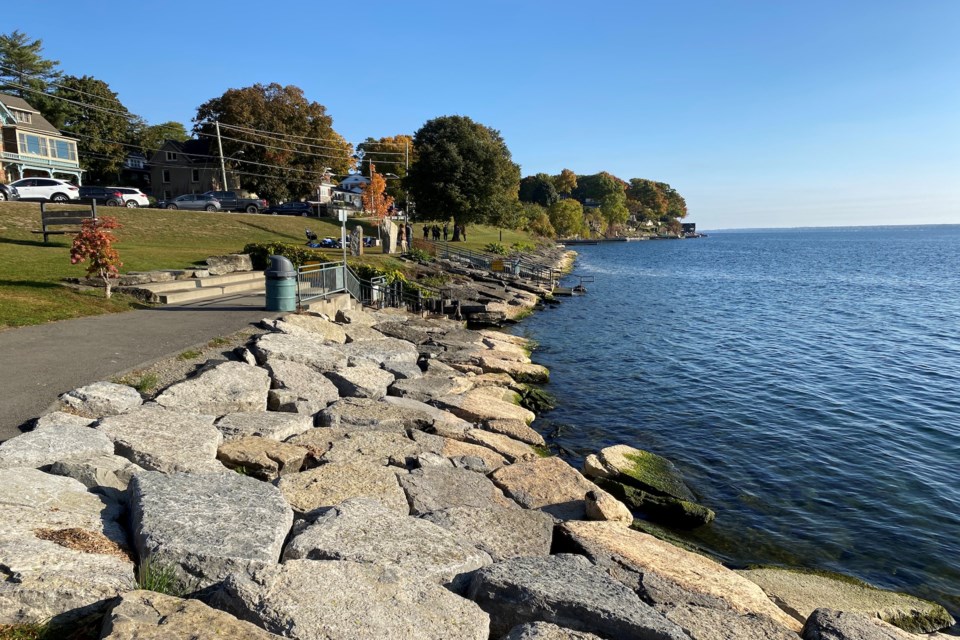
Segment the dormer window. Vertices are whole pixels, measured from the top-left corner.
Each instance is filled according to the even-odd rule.
[[[166,154],[166,161],[176,161],[178,156],[178,154],[174,152],[167,151]]]
[[[32,113],[28,112],[10,109],[18,123],[28,124],[32,124]]]

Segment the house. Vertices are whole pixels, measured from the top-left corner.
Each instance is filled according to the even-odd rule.
[[[0,181],[14,181],[26,177],[45,177],[63,179],[80,185],[83,171],[78,160],[76,140],[64,136],[35,109],[22,98],[0,93],[0,177]]]
[[[150,169],[148,165],[147,157],[142,153],[138,151],[133,151],[128,154],[120,171],[120,183],[124,185],[138,188],[145,193],[151,194],[151,184]]]
[[[150,180],[154,197],[164,200],[190,193],[202,193],[211,190],[239,190],[239,183],[237,176],[228,172],[228,185],[226,189],[222,187],[222,175],[219,157],[212,153],[208,141],[188,140],[184,142],[166,140],[158,151],[154,153],[149,162],[150,172]]]
[[[363,210],[362,199],[363,188],[370,183],[370,179],[358,173],[348,176],[340,182],[339,186],[331,190],[331,198],[333,202],[347,205],[357,210]]]

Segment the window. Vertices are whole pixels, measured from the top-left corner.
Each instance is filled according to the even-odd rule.
[[[15,110],[11,110],[17,121],[18,122],[26,124],[32,124],[32,114],[28,112]]]
[[[164,190],[163,193],[162,199],[165,200],[169,200],[171,197],[171,192],[168,190]]]
[[[166,160],[169,161],[176,161],[178,158],[178,154],[174,152],[167,151],[166,154]]]
[[[192,169],[191,172],[191,181],[194,182],[199,182],[200,180],[200,170],[198,169]]]
[[[166,183],[170,183],[171,181],[170,175],[170,171],[168,170],[163,170],[162,173],[162,182]]]

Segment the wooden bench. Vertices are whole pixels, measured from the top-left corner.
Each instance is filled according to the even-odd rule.
[[[31,233],[42,234],[44,243],[48,242],[48,235],[62,235],[70,233],[73,234],[78,233],[80,225],[86,220],[97,218],[97,211],[96,202],[93,202],[89,210],[49,211],[46,210],[46,203],[40,203],[42,229]],[[54,226],[71,226],[75,229],[67,230],[53,230],[49,228]]]

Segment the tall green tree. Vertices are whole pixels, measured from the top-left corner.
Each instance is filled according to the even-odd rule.
[[[172,140],[180,142],[184,142],[190,139],[190,135],[182,123],[171,121],[149,126],[142,118],[138,118],[131,124],[129,137],[134,145],[149,158],[155,152],[160,149],[166,140]]]
[[[538,204],[545,207],[549,207],[559,199],[552,177],[544,173],[539,173],[533,176],[527,176],[520,181],[519,190],[519,199],[523,202],[530,202]]]
[[[194,134],[212,142],[212,148],[216,149],[215,121],[220,121],[224,157],[234,166],[244,188],[272,199],[291,199],[314,193],[326,168],[331,168],[335,174],[346,174],[352,165],[352,146],[333,129],[333,121],[322,104],[307,100],[299,87],[272,83],[268,85],[258,84],[240,89],[231,89],[199,106],[194,121]]]
[[[52,115],[52,122],[65,133],[75,135],[79,140],[77,147],[80,164],[86,171],[84,181],[90,183],[117,181],[129,149],[125,146],[133,117],[106,82],[90,76],[65,76],[53,95],[60,98],[55,111]]]
[[[407,180],[407,186],[416,203],[418,217],[430,220],[446,219],[452,216],[458,225],[498,221],[504,208],[517,206],[520,169],[512,160],[510,152],[498,131],[478,123],[465,116],[445,116],[428,121],[416,133],[414,138],[417,160],[411,167]]]
[[[562,195],[571,195],[577,187],[577,176],[572,170],[565,168],[558,175],[553,177],[554,185],[557,192]]]
[[[51,88],[51,83],[57,82],[62,74],[58,67],[60,61],[45,59],[42,54],[43,48],[41,39],[31,40],[25,33],[15,30],[9,34],[0,36],[0,91],[18,96],[27,101],[46,116],[54,101],[46,95]]]
[[[576,199],[569,199],[559,200],[549,207],[549,216],[551,223],[559,237],[571,237],[579,234],[584,223],[583,207]]]

